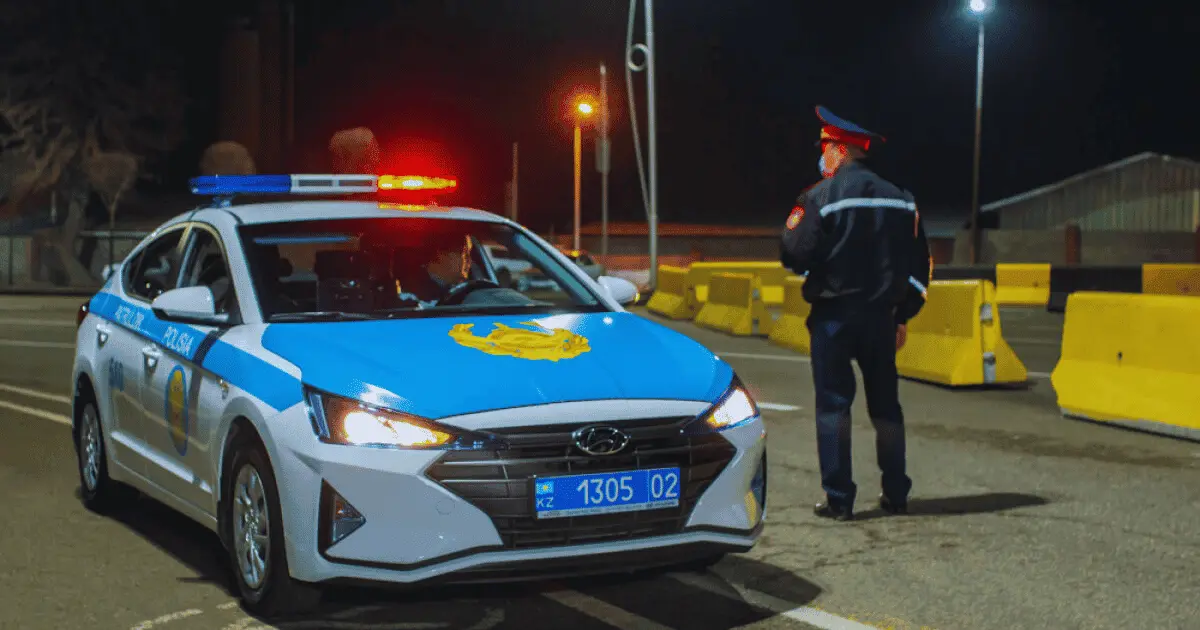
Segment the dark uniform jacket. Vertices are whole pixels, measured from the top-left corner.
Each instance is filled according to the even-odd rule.
[[[932,279],[932,262],[926,236],[913,196],[882,178],[856,160],[842,166],[835,175],[812,187],[799,197],[782,235],[781,263],[795,273],[807,276],[803,289],[804,298],[814,305],[821,303],[839,304],[852,308],[875,308],[893,310],[897,324],[905,323],[919,312],[925,302],[926,288]]]

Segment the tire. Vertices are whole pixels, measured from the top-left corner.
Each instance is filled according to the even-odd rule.
[[[106,514],[132,495],[130,489],[111,479],[108,472],[108,454],[105,445],[98,407],[93,397],[89,394],[81,394],[80,401],[82,405],[77,421],[78,425],[75,436],[81,500],[86,509],[99,514]]]
[[[276,480],[263,447],[254,439],[235,440],[224,477],[225,483],[221,508],[231,568],[239,596],[248,612],[264,617],[288,616],[312,611],[320,604],[321,591],[316,586],[296,581],[290,576],[284,540],[284,530]],[[256,530],[259,534],[252,545],[247,538],[246,533]],[[261,549],[265,540],[266,550]]]

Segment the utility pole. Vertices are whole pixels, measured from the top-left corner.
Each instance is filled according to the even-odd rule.
[[[984,20],[980,14],[978,22],[977,71],[975,124],[974,137],[974,154],[972,186],[971,255],[970,264],[978,264],[980,260],[981,248],[979,189],[981,149],[981,136],[984,48]],[[977,2],[972,6],[978,6],[982,8],[976,12],[982,14],[987,5],[982,2]]]
[[[645,0],[646,57],[647,91],[648,158],[650,211],[649,216],[649,242],[650,284],[653,289],[657,290],[657,277],[658,221],[656,112],[655,89],[655,53],[653,23],[653,0]]]
[[[512,146],[512,167],[511,190],[511,197],[510,220],[517,222],[518,212],[518,143],[514,142]]]
[[[607,72],[605,64],[601,62],[600,66],[601,102],[600,141],[597,146],[597,169],[600,173],[601,179],[601,253],[602,258],[607,258],[608,252],[608,189],[610,165],[609,122],[609,105],[607,91]]]

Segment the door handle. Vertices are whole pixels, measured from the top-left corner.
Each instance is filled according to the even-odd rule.
[[[160,351],[152,347],[145,347],[142,351],[144,358],[144,366],[147,371],[153,371],[156,367],[162,355]]]
[[[98,345],[103,346],[107,341],[109,339],[110,331],[107,327],[101,326],[97,326],[96,330],[97,334],[97,339]]]

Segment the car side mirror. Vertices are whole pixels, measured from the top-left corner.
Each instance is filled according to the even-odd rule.
[[[208,286],[194,286],[173,289],[165,292],[156,297],[151,304],[151,309],[158,318],[167,321],[212,326],[220,326],[229,323],[229,315],[225,313],[216,313],[213,293]]]
[[[107,281],[120,265],[118,262],[114,264],[108,264],[103,267],[101,274],[103,281]]]
[[[623,306],[636,302],[639,296],[638,289],[636,285],[625,279],[612,276],[599,276],[598,282],[611,298],[619,304]]]

